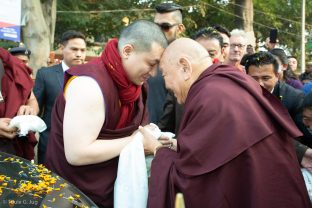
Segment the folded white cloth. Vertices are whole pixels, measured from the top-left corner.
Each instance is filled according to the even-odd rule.
[[[12,119],[9,125],[9,127],[16,127],[18,130],[18,135],[21,136],[25,136],[27,135],[29,131],[36,132],[41,132],[45,130],[46,130],[47,127],[45,123],[40,117],[33,115],[19,115],[21,116],[17,116]]]
[[[137,132],[134,137],[134,138],[127,146],[123,148],[120,154],[119,159],[117,176],[114,187],[114,208],[146,208],[147,204],[148,184],[148,178],[147,167],[150,168],[151,162],[154,157],[145,158],[143,143],[143,135],[139,132]],[[152,135],[158,139],[162,134],[159,128],[155,125],[155,130],[149,130]]]
[[[157,127],[153,135],[158,139],[162,136],[167,137],[171,139],[173,139],[174,136],[175,138],[175,134],[171,132],[161,132],[159,128]],[[146,168],[148,177],[150,177],[151,169],[151,165],[153,158],[154,160],[154,155],[147,155],[146,157],[145,155]]]
[[[301,168],[301,169],[304,179],[308,193],[311,203],[312,201],[312,176],[311,172],[310,172],[305,168]]]

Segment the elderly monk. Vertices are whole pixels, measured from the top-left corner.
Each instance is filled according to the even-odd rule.
[[[140,127],[140,131],[143,132],[145,148],[150,151],[154,151],[155,157],[152,165],[148,206],[152,208],[158,208],[174,207],[174,201],[176,193],[180,192],[184,195],[186,207],[197,208],[201,207],[210,208],[242,208],[311,207],[306,189],[291,139],[301,135],[286,111],[277,99],[261,87],[251,78],[231,66],[223,65],[212,65],[211,61],[206,50],[193,40],[183,38],[175,41],[166,49],[161,59],[160,64],[167,88],[173,91],[179,103],[185,103],[185,109],[178,137],[177,152],[160,143],[152,137],[146,129],[148,127]]]

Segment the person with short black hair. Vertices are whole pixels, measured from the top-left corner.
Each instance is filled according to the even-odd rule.
[[[288,59],[286,54],[284,50],[280,48],[275,48],[269,51],[269,52],[274,55],[278,57],[281,63],[283,68],[286,69],[288,64]]]
[[[60,49],[62,53],[63,58],[62,63],[48,67],[44,67],[38,70],[35,81],[35,85],[33,90],[36,97],[38,101],[40,110],[40,115],[44,121],[47,125],[47,129],[40,134],[38,149],[38,163],[43,164],[45,159],[45,155],[51,126],[51,114],[54,103],[57,96],[60,92],[63,86],[64,78],[64,72],[70,68],[77,65],[84,63],[86,56],[86,45],[85,36],[80,32],[72,30],[68,30],[62,34],[60,41]]]
[[[310,93],[306,95],[303,101],[302,106],[302,117],[300,117],[302,120],[302,124],[303,125],[298,128],[303,132],[304,136],[300,139],[300,143],[301,141],[302,145],[297,145],[296,149],[301,148],[299,149],[303,149],[305,147],[303,145],[310,147],[305,151],[304,156],[301,162],[301,165],[306,168],[311,172],[312,172],[312,123],[312,94],[310,91]]]
[[[302,116],[303,122],[306,128],[309,132],[311,136],[307,142],[312,146],[312,92],[311,92],[305,96],[302,106],[303,111]]]
[[[69,40],[78,38],[79,39],[85,40],[86,39],[84,34],[78,31],[72,30],[67,30],[69,31],[65,31],[61,36],[60,40],[60,44],[65,46],[68,42]]]
[[[221,35],[217,30],[211,27],[207,27],[199,30],[192,36],[192,39],[198,42],[204,47],[205,47],[208,52],[214,63],[219,63],[222,58],[222,57],[223,37]]]
[[[309,137],[309,133],[305,131],[304,126],[302,122],[301,115],[302,104],[304,99],[304,95],[301,91],[294,88],[285,83],[278,80],[279,64],[277,60],[271,53],[267,52],[259,52],[248,56],[245,62],[245,67],[247,74],[254,78],[258,83],[280,100],[282,104],[286,107],[290,115],[298,128],[302,131],[304,135],[301,139],[302,141]],[[307,164],[306,160],[310,157],[311,151],[306,145],[306,143],[301,144],[295,140],[294,140],[297,156],[299,163],[304,167],[311,166],[311,163]]]
[[[167,39],[169,43],[176,39],[180,36],[180,34],[184,32],[185,28],[182,22],[183,17],[182,14],[182,8],[180,5],[173,3],[163,3],[161,4],[160,4],[155,7],[156,13],[154,18],[154,22],[160,27],[165,34]]]
[[[46,157],[46,163],[47,167],[75,185],[94,201],[99,207],[113,207],[114,183],[117,175],[118,157],[122,149],[133,140],[133,136],[140,125],[148,124],[146,80],[156,71],[161,56],[168,43],[162,31],[155,23],[139,19],[122,30],[119,39],[112,39],[107,43],[101,56],[83,65],[76,66],[65,72],[64,90],[56,100],[51,119],[52,125]]]
[[[295,118],[298,113],[300,113],[301,107],[303,101],[304,95],[302,91],[298,90],[283,82],[279,80],[279,68],[280,66],[277,59],[270,53],[266,52],[259,52],[248,56],[245,62],[245,69],[248,75],[252,77],[262,86],[278,98],[285,106],[288,110],[293,119]]]
[[[292,55],[287,57],[288,59],[288,64],[290,69],[294,72],[296,72],[298,64],[297,59],[295,56]]]
[[[223,39],[222,53],[223,55],[222,59],[220,59],[220,62],[224,63],[225,60],[227,60],[229,54],[229,50],[231,33],[224,27],[221,27],[223,26],[216,24],[218,25],[214,25],[213,28],[217,30],[221,35]]]
[[[303,87],[302,83],[301,82],[298,78],[296,74],[288,67],[288,59],[286,54],[284,50],[280,48],[275,48],[270,51],[269,52],[274,55],[277,59],[279,63],[279,80],[286,82],[289,85],[297,89],[301,90]]]
[[[312,61],[308,61],[306,64],[305,71],[306,72],[304,72],[301,74],[300,74],[299,78],[303,84],[308,84],[309,82],[309,85],[311,81],[312,83]]]
[[[244,65],[247,73],[247,75],[251,66],[254,66],[258,68],[267,65],[271,65],[273,66],[273,70],[277,75],[279,68],[279,64],[274,56],[269,53],[260,51],[260,52],[250,55],[246,56],[246,58],[244,62]],[[272,88],[264,87],[270,91],[274,88],[272,86]]]

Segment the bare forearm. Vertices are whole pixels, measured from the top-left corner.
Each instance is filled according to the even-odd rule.
[[[120,155],[121,150],[130,142],[131,138],[132,137],[125,137],[125,138],[110,140],[96,140],[92,143],[87,145],[78,145],[80,146],[75,145],[75,147],[70,147],[69,151],[65,151],[66,158],[68,162],[72,165],[80,166],[81,165],[86,165],[95,164],[107,161]]]

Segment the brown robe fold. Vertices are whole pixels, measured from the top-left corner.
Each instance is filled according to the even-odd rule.
[[[178,149],[177,153],[165,148],[159,149],[152,164],[148,207],[156,208],[174,207],[175,193],[182,192],[184,196],[186,207],[191,208],[203,207],[208,208],[242,208],[311,207],[307,192],[293,146],[292,139],[301,135],[286,110],[275,97],[264,89],[260,87],[258,83],[248,76],[227,65],[213,65],[203,72],[196,82],[192,85],[185,103],[185,109],[178,138]]]

